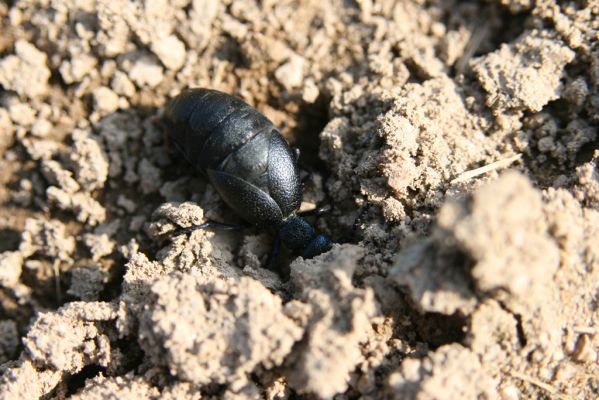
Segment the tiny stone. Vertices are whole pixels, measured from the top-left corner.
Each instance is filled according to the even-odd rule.
[[[29,105],[25,103],[16,103],[9,106],[9,113],[11,118],[14,123],[19,125],[26,126],[31,126],[35,121],[35,117],[36,113],[34,109]]]
[[[111,84],[112,89],[118,94],[123,96],[130,97],[135,94],[135,86],[131,81],[126,74],[118,70],[114,75]]]
[[[36,160],[50,158],[58,151],[59,147],[57,142],[48,140],[33,140],[27,139],[22,141],[22,143],[32,159]]]
[[[18,251],[6,251],[0,254],[0,286],[7,288],[10,288],[14,286],[18,283],[21,273],[23,262],[23,255]]]
[[[0,107],[0,128],[4,130],[14,130],[14,129],[10,115],[10,114],[6,108]]]
[[[185,61],[186,51],[185,46],[176,36],[171,35],[153,43],[151,49],[165,66],[169,69],[176,71],[182,67]]]
[[[48,120],[44,119],[37,119],[33,125],[31,129],[31,132],[33,136],[40,137],[45,137],[49,134],[52,129],[52,125]]]
[[[300,86],[303,80],[304,74],[303,76],[304,59],[299,56],[293,56],[289,61],[278,68],[275,72],[275,77],[288,91],[292,89]]]
[[[564,97],[569,101],[575,105],[580,106],[588,95],[589,91],[588,85],[583,77],[579,77],[568,85],[564,90]]]
[[[102,148],[97,137],[84,130],[74,130],[72,135],[74,151],[70,153],[70,158],[73,165],[76,178],[84,190],[88,191],[92,191],[103,187],[107,179],[109,166],[107,157]]]
[[[108,60],[104,62],[103,63],[100,69],[100,74],[102,78],[108,79],[113,76],[117,69],[117,65],[116,61],[112,60]]]
[[[47,60],[46,54],[39,50],[33,45],[24,40],[18,40],[15,44],[15,51],[16,55],[9,55],[0,60],[0,83],[4,89],[16,91],[20,96],[26,96],[32,98],[45,94],[48,89],[48,83],[51,73],[46,64]]]
[[[556,378],[562,381],[567,381],[575,378],[578,371],[576,364],[567,361],[563,361],[559,366],[556,373]]]
[[[310,103],[314,103],[317,99],[320,93],[318,88],[315,83],[312,79],[308,79],[305,83],[302,95],[302,98],[305,102]]]
[[[115,242],[106,234],[98,234],[88,233],[84,235],[84,241],[85,245],[89,248],[93,260],[96,261],[100,260],[103,257],[111,254],[115,246]]]
[[[511,385],[507,385],[500,390],[501,398],[503,400],[519,400],[520,396],[519,395],[519,391],[516,386]]]
[[[93,93],[94,101],[95,106],[97,110],[103,113],[110,113],[116,111],[118,108],[118,102],[119,100],[117,94],[110,89],[106,87],[100,87],[95,89]]]
[[[65,83],[70,84],[80,82],[93,70],[97,62],[96,58],[86,53],[81,53],[71,57],[71,61],[63,61],[60,66],[59,71]]]
[[[597,361],[597,352],[593,348],[592,342],[588,335],[583,334],[578,338],[574,352],[574,359],[579,362],[588,363],[592,363]]]
[[[22,22],[23,15],[22,11],[18,8],[14,7],[12,7],[9,12],[9,21],[12,26],[17,26],[21,24]]]
[[[14,136],[14,127],[8,111],[4,108],[0,108],[0,152],[4,149],[9,147],[13,142]]]
[[[142,87],[146,86],[153,87],[157,86],[163,79],[163,68],[150,57],[140,57],[135,63],[131,69],[129,75],[133,81],[137,84],[138,87]]]
[[[446,28],[444,24],[440,22],[436,22],[432,24],[431,29],[431,33],[436,37],[443,37],[446,33]]]

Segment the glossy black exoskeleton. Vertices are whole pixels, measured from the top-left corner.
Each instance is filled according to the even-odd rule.
[[[294,253],[310,258],[329,250],[333,244],[327,236],[315,233],[311,225],[297,213],[301,200],[301,186],[296,155],[271,121],[255,109],[236,97],[215,90],[198,88],[185,90],[171,101],[165,111],[165,121],[170,138],[188,161],[210,181],[224,200],[242,219],[257,227],[276,227],[278,231],[272,254],[276,256],[281,242]],[[208,223],[197,227],[206,228],[212,225]],[[213,226],[227,226],[216,222]]]

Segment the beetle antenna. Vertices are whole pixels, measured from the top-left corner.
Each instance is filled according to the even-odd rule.
[[[316,207],[312,209],[304,211],[298,212],[297,215],[301,217],[312,216],[316,216],[318,217],[323,215],[331,211],[332,207],[329,205],[323,205],[325,206]]]
[[[179,228],[172,232],[168,234],[169,237],[180,236],[178,235],[190,233],[196,230],[204,229],[209,230],[220,230],[224,231],[229,230],[242,230],[247,228],[247,226],[242,224],[229,224],[213,221],[208,221],[198,225],[194,225],[187,227],[183,227]]]

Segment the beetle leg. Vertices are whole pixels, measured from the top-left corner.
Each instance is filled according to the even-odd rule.
[[[307,182],[311,182],[313,178],[313,173],[311,169],[299,161],[300,155],[300,149],[296,147],[292,149],[292,150],[294,154],[296,163],[297,163],[301,170],[305,171],[308,174],[301,178],[302,187],[303,185],[304,187]]]
[[[180,228],[174,231],[170,236],[176,236],[182,234],[190,233],[196,230],[201,229],[226,230],[241,230],[246,228],[246,226],[241,224],[227,224],[219,222],[213,221],[207,221],[205,223],[188,227]]]
[[[277,234],[275,238],[275,240],[271,248],[271,250],[266,261],[264,265],[264,268],[271,270],[276,260],[277,259],[280,252],[281,246],[281,240],[279,235]]]
[[[316,207],[312,209],[303,211],[297,213],[297,215],[301,217],[310,216],[320,216],[325,214],[331,211],[331,209],[330,205],[324,205],[326,206]]]

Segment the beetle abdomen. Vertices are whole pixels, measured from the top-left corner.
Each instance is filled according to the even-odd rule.
[[[236,97],[212,90],[206,89],[190,89],[184,91],[172,101],[165,111],[166,120],[170,123],[170,135],[192,164],[199,170],[203,172],[208,168],[217,169],[219,164],[226,156],[261,132],[275,129],[272,123],[264,116]]]
[[[256,110],[237,98],[218,91],[207,89],[190,89],[184,91],[171,102],[167,108],[165,114],[170,136],[188,161],[207,176],[226,202],[243,218],[256,225],[278,223],[299,208],[301,197],[298,171],[294,156],[287,143],[270,120]]]

